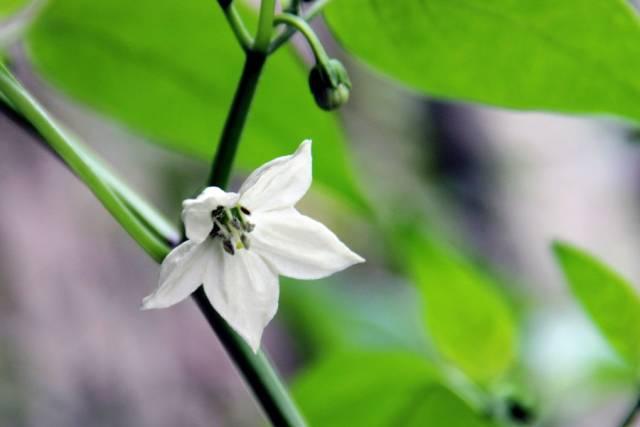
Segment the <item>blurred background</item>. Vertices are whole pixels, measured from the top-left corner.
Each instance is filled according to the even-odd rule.
[[[634,284],[640,283],[640,168],[640,149],[634,129],[622,122],[604,118],[581,118],[535,112],[516,112],[469,104],[426,99],[383,77],[344,54],[320,20],[315,25],[333,54],[344,62],[354,83],[350,101],[336,119],[344,128],[346,157],[354,169],[354,183],[383,223],[419,221],[489,275],[513,312],[518,331],[516,363],[495,388],[526,403],[536,415],[532,424],[550,426],[615,426],[636,399],[630,372],[606,344],[571,295],[549,250],[553,239],[564,239],[599,256]],[[139,302],[156,286],[158,266],[146,256],[85,188],[39,140],[4,115],[0,115],[0,426],[260,426],[266,423],[247,388],[193,303],[188,300],[166,311],[139,312]],[[322,281],[299,282],[283,279],[280,311],[267,330],[263,345],[285,378],[295,384],[316,363],[341,351],[410,351],[442,363],[423,321],[425,308],[415,284],[397,263],[405,247],[384,236],[360,213],[318,183],[299,208],[326,223],[368,262]],[[20,80],[58,121],[102,156],[123,177],[177,224],[181,200],[197,192],[208,174],[207,155],[183,154],[153,143],[155,138],[72,96],[46,78],[35,65],[20,31],[40,11],[39,6],[19,20],[7,20],[0,30],[16,26],[5,39],[11,66]],[[232,70],[220,104],[225,106],[237,78],[238,67],[224,63]],[[288,147],[261,152],[259,160],[289,153]],[[316,138],[314,150],[324,142],[311,134],[295,134],[291,147],[306,137]],[[236,186],[250,169],[242,163],[233,180]],[[88,61],[84,53],[69,52],[70,60]],[[201,150],[212,156],[216,135],[211,131],[212,147]],[[305,58],[308,50],[295,38],[296,47]],[[464,389],[468,380],[452,381]],[[146,97],[144,90],[131,95]]]

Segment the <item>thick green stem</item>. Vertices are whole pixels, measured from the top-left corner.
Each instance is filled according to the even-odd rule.
[[[0,64],[0,91],[9,105],[25,117],[49,145],[64,161],[69,167],[89,188],[111,214],[139,245],[155,260],[160,261],[168,254],[168,246],[133,213],[118,195],[102,178],[94,169],[95,165],[85,159],[75,143],[54,121],[48,114],[15,79],[5,67]]]
[[[201,286],[192,296],[252,390],[272,424],[279,427],[302,427],[306,425],[304,420],[276,373],[262,352],[254,354],[241,337],[236,334],[211,306]],[[250,51],[247,56],[240,80],[218,146],[208,183],[213,186],[226,187],[245,122],[266,57],[262,52]]]

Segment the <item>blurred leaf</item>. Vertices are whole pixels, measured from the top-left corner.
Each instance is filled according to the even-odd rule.
[[[573,293],[610,345],[617,351],[619,355],[634,367],[638,367],[640,360],[640,300],[633,287],[617,274],[597,259],[581,250],[563,242],[555,242],[553,248],[556,258],[562,268],[568,283]]]
[[[413,235],[405,241],[412,241],[411,247],[407,247],[409,268],[421,294],[425,307],[424,315],[428,331],[439,351],[447,358],[473,379],[480,382],[489,382],[499,379],[513,364],[516,352],[517,338],[517,331],[512,312],[491,278],[468,261],[441,243],[415,231]]]
[[[280,310],[289,325],[302,343],[301,347],[313,357],[347,349],[406,350],[425,353],[427,347],[415,290],[404,282],[386,280],[382,284],[368,278],[365,286],[358,286],[352,282],[344,282],[337,279],[325,279],[316,283],[304,282],[281,277],[281,289]]]
[[[20,9],[26,2],[26,0],[0,0],[0,18],[8,16]]]
[[[480,426],[478,418],[466,404],[440,384],[436,371],[424,358],[408,353],[344,353],[325,359],[306,370],[294,383],[293,390],[296,400],[301,406],[310,425],[340,427],[364,426],[371,427],[390,427],[410,425],[457,426]],[[455,413],[445,413],[454,409]],[[420,425],[419,418],[425,421]]]
[[[210,161],[240,75],[243,55],[215,1],[195,0],[184,2],[144,0],[131,1],[125,0],[57,0],[51,2],[34,24],[28,38],[30,56],[41,73],[73,97],[121,121],[167,147]],[[354,182],[342,133],[335,115],[323,112],[316,107],[307,87],[305,68],[291,50],[284,49],[268,61],[251,111],[239,155],[240,167],[253,168],[277,156],[291,153],[304,138],[314,139],[314,175],[317,181],[331,189],[354,207],[364,209],[366,205]]]
[[[638,120],[640,116],[640,82],[637,77],[640,70],[640,24],[630,4],[622,0],[492,0],[434,0],[412,1],[341,0],[331,3],[326,14],[330,27],[348,50],[377,69],[410,86],[433,96],[479,102],[513,108],[554,110],[573,113],[612,113]]]

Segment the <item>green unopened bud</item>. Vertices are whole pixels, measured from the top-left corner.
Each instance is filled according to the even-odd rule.
[[[329,59],[327,66],[316,64],[312,69],[309,76],[309,85],[317,105],[324,110],[332,110],[340,107],[348,101],[351,87],[351,83],[346,70],[342,64],[336,59]]]

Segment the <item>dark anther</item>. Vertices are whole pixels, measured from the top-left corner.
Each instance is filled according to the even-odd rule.
[[[210,236],[215,237],[217,237],[220,233],[220,229],[217,223],[215,224],[214,224],[213,228],[210,233]]]
[[[250,247],[250,245],[249,240],[245,234],[242,234],[240,237],[240,239],[244,247],[244,248],[248,250]]]
[[[250,232],[252,232],[254,230],[255,226],[254,224],[250,223],[246,223],[245,227],[245,231]]]
[[[228,253],[231,255],[234,255],[235,253],[235,249],[231,241],[229,240],[224,240],[223,243],[223,249]]]
[[[224,211],[224,207],[220,206],[217,207],[217,208],[212,211],[211,216],[215,218],[216,217],[217,217]]]
[[[243,213],[247,215],[251,215],[251,214],[250,210],[245,207],[241,206],[240,208]]]

